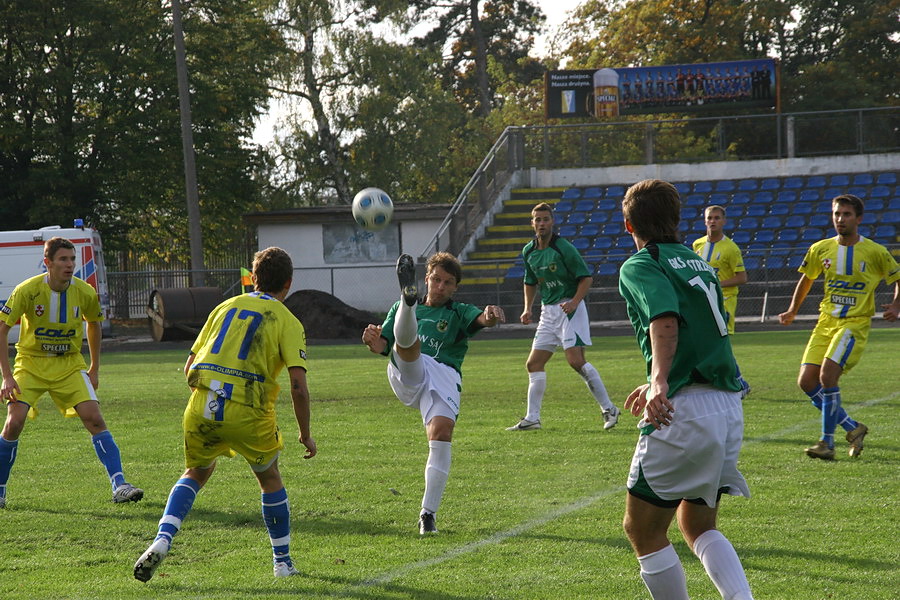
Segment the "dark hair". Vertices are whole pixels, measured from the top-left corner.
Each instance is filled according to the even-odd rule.
[[[672,184],[665,181],[648,179],[639,182],[629,187],[622,202],[623,217],[630,223],[638,237],[648,242],[679,243],[678,232],[681,205],[678,191]]]
[[[542,202],[533,207],[531,211],[532,217],[533,218],[535,212],[544,211],[549,212],[552,218],[554,218],[553,212],[553,208],[550,204],[545,202]]]
[[[457,285],[462,281],[462,268],[457,258],[448,252],[437,252],[430,257],[426,264],[426,277],[433,271],[435,267],[440,267],[449,274],[455,277]]]
[[[44,257],[52,261],[58,251],[63,248],[72,250],[76,249],[74,245],[70,240],[60,237],[53,237],[44,243]]]
[[[267,293],[275,294],[283,290],[285,286],[293,277],[293,268],[291,258],[283,249],[276,247],[270,247],[255,253],[252,267],[255,277],[255,289]]]
[[[851,194],[843,194],[836,197],[832,200],[832,207],[836,204],[846,204],[852,206],[857,216],[862,216],[864,212],[864,204],[863,200],[856,196]]]

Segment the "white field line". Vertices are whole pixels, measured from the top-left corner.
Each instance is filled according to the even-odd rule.
[[[496,533],[486,538],[465,544],[434,557],[406,564],[372,579],[366,580],[352,587],[351,590],[366,588],[386,584],[411,572],[436,565],[458,557],[498,543],[544,525],[556,519],[587,507],[602,499],[625,490],[625,485],[604,489],[525,522],[507,530]],[[774,433],[744,440],[744,446],[774,440],[808,427],[812,424],[818,423],[820,418],[799,422]],[[900,392],[883,397],[854,404],[851,409],[874,406],[900,397]]]

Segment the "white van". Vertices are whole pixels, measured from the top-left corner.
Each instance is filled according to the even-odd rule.
[[[24,280],[47,271],[43,261],[43,246],[45,241],[53,237],[62,237],[71,241],[75,246],[76,260],[75,276],[86,281],[97,290],[105,319],[102,323],[103,335],[110,335],[110,303],[100,235],[95,229],[84,226],[81,219],[76,219],[74,228],[62,228],[58,226],[48,226],[36,230],[6,231],[0,232],[0,306],[4,305],[15,287]],[[19,328],[18,324],[9,332],[9,343],[18,342]]]

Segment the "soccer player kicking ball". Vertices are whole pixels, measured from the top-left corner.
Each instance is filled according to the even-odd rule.
[[[212,475],[218,457],[240,454],[246,459],[261,488],[262,515],[269,535],[273,552],[274,576],[279,577],[299,574],[289,554],[290,534],[290,515],[288,497],[276,462],[284,444],[276,422],[275,405],[279,390],[277,378],[283,367],[288,369],[293,410],[299,427],[299,442],[307,449],[304,458],[312,458],[317,452],[316,444],[310,433],[310,402],[306,377],[306,341],[304,327],[283,303],[291,285],[293,272],[292,260],[283,249],[271,247],[255,254],[252,275],[255,291],[226,300],[212,311],[192,347],[184,368],[191,394],[183,419],[186,470],[171,490],[155,539],[134,565],[134,578],[145,582],[149,580],[169,551],[174,536],[180,529],[198,493]]]
[[[811,246],[798,270],[803,274],[796,287],[788,310],[779,315],[781,324],[788,325],[793,322],[815,279],[822,273],[825,279],[825,293],[819,307],[820,315],[804,352],[797,383],[822,413],[822,433],[819,442],[805,450],[807,456],[827,460],[835,459],[834,432],[838,424],[846,431],[850,457],[860,457],[868,427],[852,419],[841,406],[840,377],[858,363],[865,346],[875,309],[874,294],[881,279],[894,286],[893,303],[884,305],[884,319],[895,322],[900,312],[900,267],[886,248],[860,235],[858,229],[863,217],[864,206],[861,198],[848,194],[835,197],[832,202],[834,227],[838,236],[817,242]]]
[[[624,408],[642,419],[639,425],[641,432],[632,460],[627,489],[624,529],[636,553],[644,582],[655,600],[688,600],[686,577],[680,560],[666,533],[675,517],[684,538],[725,600],[752,600],[751,592],[742,565],[732,545],[716,527],[718,503],[722,494],[749,496],[749,489],[737,466],[743,432],[741,390],[727,329],[722,292],[715,270],[679,241],[680,200],[676,188],[668,182],[647,179],[627,189],[622,205],[626,229],[632,236],[638,250],[620,268],[619,288],[647,365],[648,382],[635,389],[626,400]]]
[[[119,449],[102,416],[95,390],[99,387],[102,312],[96,290],[87,283],[74,277],[76,249],[68,239],[54,237],[44,243],[44,264],[48,272],[30,278],[18,285],[0,311],[0,368],[3,380],[0,395],[7,407],[7,418],[0,437],[0,508],[6,507],[6,487],[17,453],[18,441],[27,416],[33,419],[37,414],[36,402],[47,391],[59,410],[67,417],[78,416],[90,434],[97,455],[107,471],[116,503],[135,502],[143,498],[143,491],[125,481]],[[10,367],[7,349],[9,330],[21,319],[21,326],[14,371]],[[85,320],[91,365],[88,369],[81,353]]]
[[[461,265],[454,256],[440,251],[429,258],[426,268],[426,294],[423,302],[419,302],[414,262],[411,256],[404,254],[398,258],[397,271],[402,298],[393,305],[381,327],[370,323],[362,334],[362,340],[371,352],[391,357],[387,369],[389,382],[398,399],[406,405],[420,409],[428,440],[429,452],[425,470],[425,487],[419,521],[419,532],[423,535],[437,532],[435,519],[450,472],[452,433],[459,413],[461,386],[461,367],[468,348],[468,339],[483,328],[505,322],[505,313],[499,306],[489,305],[483,309],[451,300],[462,279]]]

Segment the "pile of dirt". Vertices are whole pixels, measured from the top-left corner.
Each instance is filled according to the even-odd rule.
[[[308,339],[348,340],[359,341],[366,326],[371,323],[380,324],[383,320],[373,313],[356,309],[346,304],[331,294],[317,290],[300,290],[287,297],[284,303],[304,326]]]

